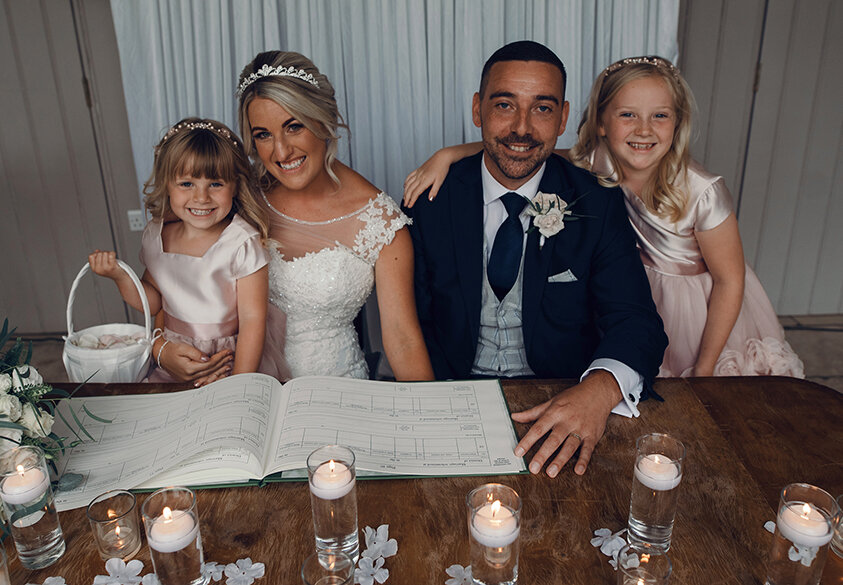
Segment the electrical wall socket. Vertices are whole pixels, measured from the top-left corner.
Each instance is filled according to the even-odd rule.
[[[143,231],[144,228],[147,222],[144,211],[139,209],[128,210],[128,217],[129,227],[130,231]]]

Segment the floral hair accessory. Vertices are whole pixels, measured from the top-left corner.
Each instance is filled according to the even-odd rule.
[[[679,79],[679,70],[671,63],[665,59],[657,56],[641,56],[637,57],[625,58],[610,65],[604,70],[603,77],[606,77],[615,72],[629,65],[640,64],[647,64],[669,72],[675,78]]]
[[[193,130],[202,129],[212,131],[232,142],[237,147],[238,143],[234,136],[225,128],[218,127],[208,122],[201,121],[199,122],[182,122],[170,128],[159,144],[156,150],[156,154],[164,144],[171,138],[183,130]]]
[[[274,76],[281,77],[292,77],[303,80],[319,89],[319,85],[312,73],[308,73],[303,69],[296,69],[291,66],[286,68],[282,66],[274,67],[264,64],[259,70],[251,74],[242,81],[238,87],[237,94],[240,97],[247,87],[262,77]]]

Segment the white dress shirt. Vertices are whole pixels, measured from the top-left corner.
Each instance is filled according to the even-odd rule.
[[[487,158],[484,153],[481,166],[481,172],[484,202],[484,233],[486,256],[485,261],[488,263],[495,237],[498,230],[509,214],[500,198],[506,193],[515,192],[531,201],[537,193],[545,168],[544,163],[532,178],[515,190],[511,190],[503,186],[492,176],[487,167]],[[623,398],[611,412],[628,417],[638,417],[639,413],[637,406],[643,386],[643,377],[636,371],[620,361],[608,358],[600,358],[593,361],[581,377],[581,381],[593,370],[604,370],[610,372],[614,377],[620,388]],[[526,212],[526,205],[519,218],[525,231],[528,230],[530,217]]]

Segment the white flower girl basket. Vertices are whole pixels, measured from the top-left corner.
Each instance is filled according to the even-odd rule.
[[[131,383],[141,381],[146,375],[148,370],[152,344],[151,316],[148,302],[143,286],[131,267],[121,260],[117,260],[118,265],[128,274],[138,291],[141,299],[144,311],[144,326],[128,323],[114,323],[90,327],[77,332],[73,331],[72,310],[78,286],[82,278],[89,270],[89,265],[85,264],[76,276],[70,291],[67,307],[67,334],[64,345],[63,360],[70,381],[77,382]],[[81,335],[88,334],[98,337],[105,334],[132,336],[143,332],[144,336],[139,343],[123,347],[100,349],[94,349],[76,346],[71,340],[77,340]]]

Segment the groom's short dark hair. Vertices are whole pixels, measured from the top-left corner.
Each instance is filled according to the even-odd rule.
[[[534,41],[525,40],[510,43],[495,51],[486,62],[482,71],[479,93],[482,99],[487,85],[489,72],[495,63],[506,61],[536,61],[548,63],[558,68],[562,76],[562,95],[563,101],[567,78],[564,65],[554,52],[547,47]]]

